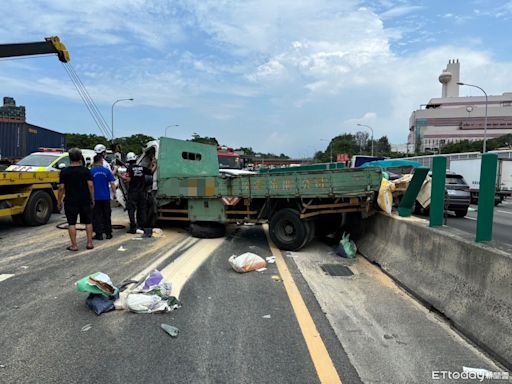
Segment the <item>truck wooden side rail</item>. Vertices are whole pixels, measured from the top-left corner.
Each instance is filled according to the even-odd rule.
[[[12,216],[14,222],[19,225],[23,224],[31,226],[41,225],[47,223],[56,205],[56,200],[58,188],[59,176],[59,172],[0,172],[0,217]]]
[[[192,235],[200,237],[211,237],[224,235],[226,223],[269,223],[271,238],[279,248],[287,250],[298,250],[310,242],[318,231],[328,228],[334,229],[341,224],[354,227],[374,212],[374,204],[382,177],[380,169],[340,169],[298,172],[254,174],[239,174],[219,173],[217,154],[214,146],[166,138],[162,138],[149,144],[140,163],[145,164],[155,154],[159,167],[152,186],[158,220],[189,221]]]

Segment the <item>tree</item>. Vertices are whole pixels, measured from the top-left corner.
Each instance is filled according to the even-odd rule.
[[[194,134],[192,139],[188,141],[190,141],[200,143],[213,145],[218,146],[219,144],[216,138],[214,137],[201,137],[200,135],[196,134]]]
[[[388,136],[381,136],[383,137],[379,138],[375,144],[375,154],[384,155],[388,155],[391,151],[391,146],[387,137]]]
[[[153,137],[142,134],[137,134],[127,137],[123,137],[115,139],[115,144],[119,144],[121,151],[125,153],[132,152],[139,154],[141,153],[143,149],[149,141],[155,140]]]
[[[83,149],[92,149],[98,144],[102,144],[109,148],[109,140],[102,136],[97,135],[93,134],[87,134],[65,133],[66,145],[67,150],[75,147]]]
[[[355,141],[358,146],[359,146],[360,150],[361,154],[362,153],[367,150],[368,147],[369,135],[367,132],[358,131],[355,135]],[[371,142],[370,145],[371,147]]]

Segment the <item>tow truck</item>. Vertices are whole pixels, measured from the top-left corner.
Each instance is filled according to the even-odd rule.
[[[57,186],[59,181],[59,172],[14,172],[0,172],[0,217],[12,216],[14,223],[32,226],[46,224],[56,207]],[[18,43],[12,44],[0,44],[0,58],[49,54],[56,54],[61,62],[66,63],[70,61],[70,54],[58,37],[54,36],[46,38],[41,42]]]

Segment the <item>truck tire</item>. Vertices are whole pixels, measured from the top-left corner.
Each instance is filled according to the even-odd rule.
[[[47,192],[43,191],[34,191],[30,196],[23,213],[23,219],[26,225],[31,226],[35,226],[42,225],[47,223],[53,211],[53,204],[52,200],[50,196]]]
[[[306,244],[310,235],[310,232],[307,224],[301,220],[298,211],[290,208],[283,208],[273,215],[269,223],[269,234],[271,239],[280,250],[294,251],[298,250]]]
[[[468,208],[466,208],[464,209],[456,210],[454,211],[457,218],[458,217],[464,217],[466,216],[468,212]]]
[[[316,225],[315,221],[305,221],[303,222],[306,228],[306,232],[307,234],[302,245],[301,245],[300,249],[304,248],[306,246],[314,239],[316,231]]]
[[[226,232],[226,227],[224,224],[215,222],[194,222],[190,224],[189,228],[189,232],[193,237],[200,238],[215,238],[224,237]]]

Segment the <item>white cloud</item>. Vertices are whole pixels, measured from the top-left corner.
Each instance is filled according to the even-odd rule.
[[[384,20],[394,18],[401,17],[420,10],[424,9],[424,6],[404,5],[402,6],[398,6],[391,8],[380,14],[380,15]]]

